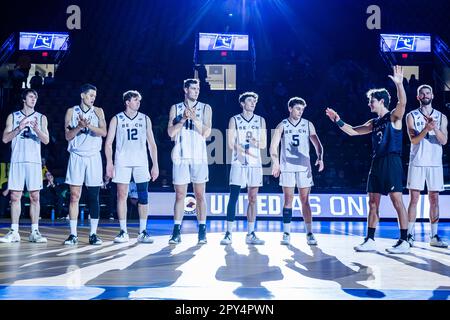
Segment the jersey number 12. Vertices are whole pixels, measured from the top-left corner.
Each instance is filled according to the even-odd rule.
[[[127,129],[128,136],[128,140],[138,140],[137,135],[137,129]]]

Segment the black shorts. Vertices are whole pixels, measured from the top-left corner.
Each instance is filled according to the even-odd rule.
[[[378,193],[384,195],[386,195],[392,192],[402,192],[403,188],[402,184],[403,170],[400,155],[390,154],[390,155],[383,157],[373,159],[369,173],[367,184],[367,193]]]

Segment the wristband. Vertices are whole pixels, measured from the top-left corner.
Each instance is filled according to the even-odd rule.
[[[341,120],[343,119],[338,119],[340,120],[335,123],[340,127],[342,127],[346,124]]]

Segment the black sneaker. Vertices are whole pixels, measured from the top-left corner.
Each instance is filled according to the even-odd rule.
[[[414,246],[414,242],[415,240],[413,235],[412,234],[408,234],[407,237],[407,242],[409,243],[410,247],[413,247]]]
[[[89,236],[89,244],[94,245],[100,245],[102,244],[102,240],[95,234],[93,234]]]
[[[198,244],[205,244],[207,243],[206,234],[206,225],[203,224],[199,226],[198,239]]]
[[[169,244],[177,244],[181,243],[181,236],[180,232],[176,232],[174,231],[170,239],[169,240]]]
[[[74,245],[78,244],[78,237],[72,234],[70,234],[68,238],[65,240],[63,244],[66,245]]]

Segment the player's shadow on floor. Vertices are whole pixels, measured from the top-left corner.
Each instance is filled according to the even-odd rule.
[[[273,294],[261,284],[264,282],[282,280],[283,276],[280,268],[275,266],[269,266],[269,256],[260,254],[255,246],[249,245],[248,247],[249,253],[248,255],[236,253],[230,244],[225,247],[226,256],[225,256],[226,266],[223,266],[218,269],[215,276],[217,280],[228,282],[237,282],[241,284],[241,286],[233,291],[235,295],[241,298],[254,299],[268,299],[273,298]]]
[[[386,297],[384,293],[380,291],[372,289],[358,283],[360,281],[366,281],[375,279],[371,268],[358,263],[351,263],[359,268],[357,272],[343,263],[336,257],[325,253],[319,248],[315,246],[311,246],[312,256],[303,252],[290,244],[289,250],[293,252],[292,259],[285,259],[286,266],[291,269],[306,277],[315,279],[333,281],[339,284],[342,290],[348,294],[358,297],[375,298],[381,298]],[[304,268],[297,267],[296,263],[303,266]]]
[[[105,290],[102,294],[92,299],[128,299],[131,291],[147,288],[155,288],[170,287],[179,279],[183,272],[177,269],[182,265],[188,262],[195,256],[195,252],[202,247],[197,245],[187,249],[174,255],[172,251],[177,247],[169,245],[157,252],[149,255],[144,258],[137,261],[125,269],[121,270],[111,270],[102,274],[86,283],[86,286],[92,286],[104,288]],[[112,282],[117,286],[123,286],[122,290],[118,290],[117,287],[111,287]]]

